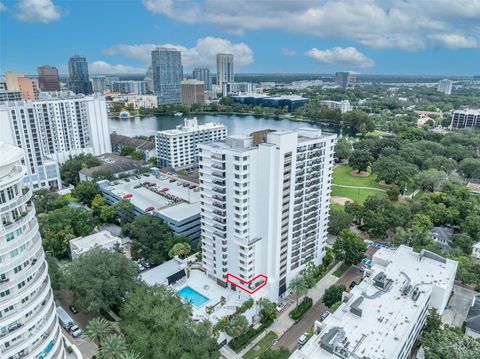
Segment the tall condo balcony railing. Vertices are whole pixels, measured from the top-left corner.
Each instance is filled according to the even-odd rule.
[[[211,167],[222,171],[225,171],[225,166],[223,165],[221,165],[213,163],[212,162]]]
[[[218,201],[224,201],[226,200],[226,196],[225,195],[221,196],[217,195],[213,195],[212,198]]]
[[[213,187],[212,190],[216,192],[221,194],[225,194],[226,192],[226,190],[221,188],[215,187]]]
[[[221,209],[225,209],[226,207],[226,205],[221,203],[215,202],[213,202],[212,205],[216,207]]]
[[[225,178],[225,174],[220,172],[215,172],[217,171],[213,172],[212,171],[211,175],[218,178]]]

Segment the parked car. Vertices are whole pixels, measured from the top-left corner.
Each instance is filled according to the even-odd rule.
[[[329,311],[325,311],[321,316],[321,321],[324,321],[331,313]]]
[[[157,185],[155,184],[157,183],[151,182],[147,185],[150,187],[153,187]]]
[[[172,178],[168,181],[171,183],[175,182],[176,180]]]
[[[297,346],[298,344],[298,348],[300,348],[307,342],[309,338],[308,333],[305,333],[298,339]]]
[[[140,184],[135,185],[133,188],[136,189],[140,188],[143,186]]]
[[[80,336],[82,333],[81,329],[77,326],[79,325],[72,325],[74,326],[70,327],[69,331],[72,336],[76,338]]]
[[[151,175],[147,173],[146,173],[142,175],[146,176],[144,177],[148,177]]]
[[[149,269],[151,266],[149,262],[143,259],[139,261],[141,265],[147,269]]]
[[[69,306],[70,311],[74,314],[77,314],[78,312],[78,310],[72,305]]]
[[[130,182],[130,179],[126,178],[125,177],[125,182]]]
[[[155,210],[154,209],[154,207],[147,207],[145,210],[147,212]]]
[[[349,286],[350,289],[353,289],[357,284],[357,282],[356,281],[352,281]]]

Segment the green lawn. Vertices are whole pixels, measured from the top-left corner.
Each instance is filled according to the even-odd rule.
[[[332,204],[331,202],[330,207],[330,209],[336,211],[344,211],[344,206],[337,204]]]
[[[270,331],[250,350],[242,357],[245,359],[254,359],[258,357],[258,356],[272,347],[273,343],[277,338],[278,336],[274,332]]]
[[[365,177],[357,176],[352,176],[351,174],[353,170],[351,166],[345,164],[339,166],[334,169],[332,191],[331,196],[338,196],[347,197],[358,203],[363,204],[366,198],[372,195],[382,194],[383,192],[368,189],[348,188],[336,186],[334,184],[341,185],[350,186],[367,187],[386,190],[388,187],[380,185],[375,179],[375,175],[372,175],[370,169],[367,171],[371,174]]]
[[[363,189],[359,189],[345,188],[336,186],[332,186],[331,196],[336,196],[347,197],[360,204],[363,204],[367,197],[375,195],[387,195],[383,192],[373,190]]]
[[[353,170],[351,166],[345,164],[339,166],[334,169],[333,178],[333,183],[338,184],[352,186],[370,187],[375,188],[384,189],[388,188],[380,185],[376,180],[376,176],[371,174],[371,170],[370,167],[368,171],[370,175],[366,177],[356,176],[352,176],[351,173]]]

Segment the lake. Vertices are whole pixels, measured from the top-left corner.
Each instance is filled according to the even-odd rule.
[[[271,117],[267,117],[247,115],[243,116],[218,114],[219,115],[196,115],[199,125],[208,122],[218,122],[223,124],[227,127],[229,135],[247,135],[255,131],[265,129],[288,130],[292,130],[299,127],[307,127],[320,128],[325,132],[346,135],[353,135],[356,131],[352,129],[348,129],[335,126],[300,121],[296,121],[291,119],[278,119]],[[183,124],[183,116],[162,115],[157,116],[139,117],[128,119],[109,118],[109,128],[110,132],[114,131],[122,135],[131,136],[143,135],[147,136],[163,130],[172,129],[179,125]]]

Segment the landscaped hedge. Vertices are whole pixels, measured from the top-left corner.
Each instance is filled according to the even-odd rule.
[[[313,305],[313,299],[309,297],[305,297],[301,303],[294,309],[289,313],[290,318],[294,320],[297,320],[302,317],[307,310]]]
[[[250,327],[247,332],[233,339],[229,344],[229,345],[234,351],[238,353],[240,351],[245,347],[256,337],[264,330],[270,326],[273,322],[274,321],[268,321],[259,326],[257,329]]]

